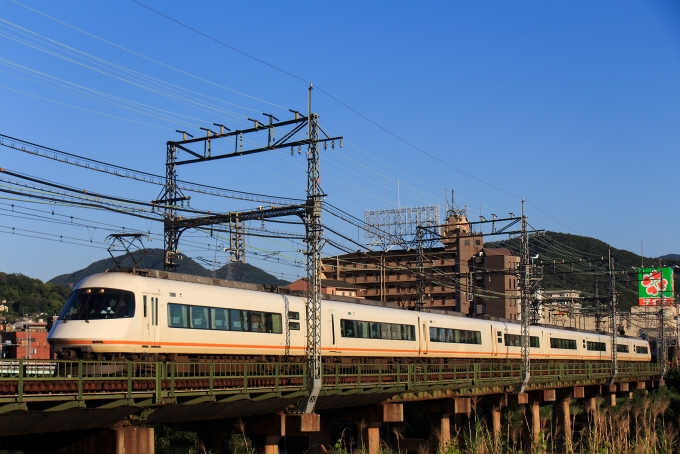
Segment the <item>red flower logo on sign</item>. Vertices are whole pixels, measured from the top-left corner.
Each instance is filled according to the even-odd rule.
[[[654,296],[658,295],[662,291],[666,291],[668,283],[667,279],[662,279],[662,273],[659,271],[655,271],[643,275],[642,286],[644,286],[646,290],[647,294]]]

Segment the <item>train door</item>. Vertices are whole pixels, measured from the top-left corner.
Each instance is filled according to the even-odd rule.
[[[422,356],[428,353],[429,338],[429,334],[426,320],[422,320],[418,317],[419,324],[421,327],[421,332],[419,338],[420,338],[419,347],[419,351]]]
[[[160,340],[160,330],[158,321],[159,319],[159,294],[149,293],[143,293],[143,305],[144,327],[145,334],[144,339],[147,344],[151,347],[158,347]]]
[[[336,332],[336,321],[337,319],[336,314],[336,310],[329,310],[330,336],[330,344],[331,346],[329,350],[333,352],[337,352],[337,335],[340,334]]]

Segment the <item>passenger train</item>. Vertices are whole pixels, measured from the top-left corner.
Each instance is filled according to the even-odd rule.
[[[184,360],[202,358],[230,360],[272,360],[286,355],[291,360],[304,360],[306,340],[305,299],[300,297],[118,272],[109,272],[86,277],[75,288],[48,336],[51,346],[60,358]],[[425,311],[419,312],[376,305],[322,300],[322,355],[325,361],[350,362],[450,362],[480,359],[512,360],[521,358],[521,324],[477,319]],[[532,325],[530,333],[530,354],[532,360],[607,361],[611,359],[610,338],[605,335]],[[649,343],[645,340],[622,337],[617,340],[617,356],[619,361],[650,361]]]

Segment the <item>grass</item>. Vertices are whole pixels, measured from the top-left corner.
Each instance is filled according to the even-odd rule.
[[[529,439],[529,424],[522,407],[506,407],[502,409],[502,432],[496,436],[490,431],[490,414],[473,411],[456,433],[452,433],[450,440],[441,439],[441,432],[433,428],[429,445],[433,447],[429,451],[423,447],[419,452],[441,454],[536,454],[553,453],[582,454],[680,454],[680,395],[672,389],[664,388],[648,394],[643,391],[636,392],[632,399],[619,399],[616,407],[604,407],[604,399],[598,398],[593,408],[586,408],[575,401],[570,402],[570,422],[565,429],[553,421],[551,404],[540,408],[541,432],[537,439],[529,443],[523,441]],[[385,435],[380,454],[406,454],[403,447],[404,433],[401,427],[395,427]],[[342,436],[330,450],[331,454],[367,454],[367,450],[354,442],[344,431]]]

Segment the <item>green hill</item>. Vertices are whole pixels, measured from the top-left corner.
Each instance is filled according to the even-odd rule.
[[[545,232],[545,234],[532,236],[529,241],[530,255],[534,257],[539,254],[534,263],[543,263],[545,275],[539,286],[547,290],[560,289],[573,289],[581,291],[583,296],[595,296],[597,278],[599,294],[607,294],[608,288],[606,273],[608,268],[607,260],[610,246],[598,239],[576,235],[554,232]],[[611,248],[616,270],[623,273],[616,275],[617,288],[621,308],[626,310],[637,303],[638,283],[634,269],[639,267],[644,263],[645,267],[659,266],[659,259],[641,256],[622,249]],[[485,244],[486,247],[507,247],[518,255],[520,244],[519,237]],[[663,260],[663,266],[675,267],[680,265],[680,260],[671,256]],[[680,282],[679,275],[674,273],[675,289]],[[561,261],[573,263],[560,264]]]
[[[287,285],[288,282],[277,278],[270,274],[250,264],[231,263],[215,270],[215,277],[223,279],[259,284],[280,285]],[[85,277],[112,269],[115,265],[113,258],[108,258],[93,263],[83,269],[70,273],[57,276],[49,281],[49,283],[66,286],[74,286]],[[147,269],[163,270],[163,249],[148,249],[144,251],[135,251],[133,254],[135,258],[141,257],[139,267]],[[176,272],[186,274],[210,277],[213,273],[189,257],[182,255]],[[119,261],[123,258],[122,267],[131,267],[133,263],[129,257],[122,255],[115,258]]]
[[[19,274],[8,274],[0,272],[0,301],[7,300],[8,311],[6,315],[7,321],[12,323],[20,316],[27,314],[31,315],[44,313],[48,316],[56,315],[60,312],[71,290],[63,286],[47,283]]]

